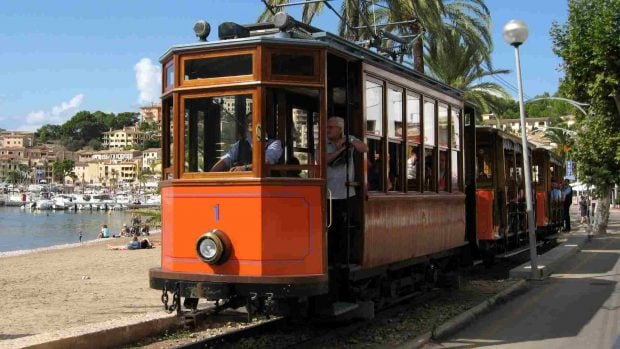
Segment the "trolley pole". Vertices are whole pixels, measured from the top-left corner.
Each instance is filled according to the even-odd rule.
[[[527,39],[528,33],[527,25],[523,22],[518,20],[511,20],[503,27],[503,35],[506,42],[515,47],[516,70],[517,74],[518,92],[520,115],[520,119],[524,164],[526,206],[528,233],[530,249],[531,269],[531,279],[540,279],[538,270],[537,255],[536,230],[534,216],[532,196],[531,163],[530,165],[527,137],[522,81],[520,63],[520,59],[519,46]]]

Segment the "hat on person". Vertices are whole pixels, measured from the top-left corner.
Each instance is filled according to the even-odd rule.
[[[123,227],[126,227],[127,225],[128,224],[123,224]]]

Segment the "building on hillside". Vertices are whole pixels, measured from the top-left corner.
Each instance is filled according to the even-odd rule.
[[[157,167],[159,167],[159,171],[161,171],[161,165],[160,161],[161,157],[161,148],[150,148],[143,151],[143,156],[142,167],[143,171],[150,171],[148,170],[158,171]]]
[[[493,114],[482,114],[482,125],[491,127],[495,128],[499,128],[504,131],[516,134],[520,134],[521,128],[520,119],[500,119]],[[545,131],[547,127],[551,126],[551,119],[548,117],[537,117],[535,118],[526,118],[526,129],[528,132],[528,134],[534,130],[538,130],[536,132]]]
[[[145,122],[156,123],[161,126],[162,114],[162,108],[161,104],[153,104],[148,106],[144,106],[140,108],[140,122]]]
[[[103,147],[110,149],[119,149],[136,148],[142,144],[146,138],[146,134],[143,132],[138,130],[136,126],[130,127],[125,127],[119,130],[111,130],[103,133]]]
[[[0,148],[23,148],[32,147],[34,144],[34,133],[30,132],[8,131],[0,132]]]
[[[25,169],[28,183],[40,183],[43,181],[50,183],[54,183],[52,167],[55,161],[70,160],[75,160],[75,153],[66,151],[64,147],[51,145],[42,145],[27,148],[19,147],[14,147],[0,148],[0,180],[6,180],[9,171],[16,170],[20,168]]]

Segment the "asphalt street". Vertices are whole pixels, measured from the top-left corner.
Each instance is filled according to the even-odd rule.
[[[460,348],[479,347],[502,348],[589,348],[609,348],[620,349],[620,210],[612,210],[609,221],[608,234],[594,237],[592,241],[585,243],[579,253],[565,261],[548,279],[541,281],[530,281],[527,292],[506,303],[495,308],[446,340],[427,344],[424,348]],[[584,233],[584,227],[574,222],[573,229],[576,234]]]

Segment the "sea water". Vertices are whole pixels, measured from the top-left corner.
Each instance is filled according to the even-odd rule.
[[[24,210],[17,207],[10,207],[0,206],[0,252],[32,249],[79,242],[79,233],[82,232],[82,241],[95,239],[99,233],[103,224],[107,224],[110,234],[118,234],[123,224],[130,225],[131,213],[124,211],[52,211]]]

